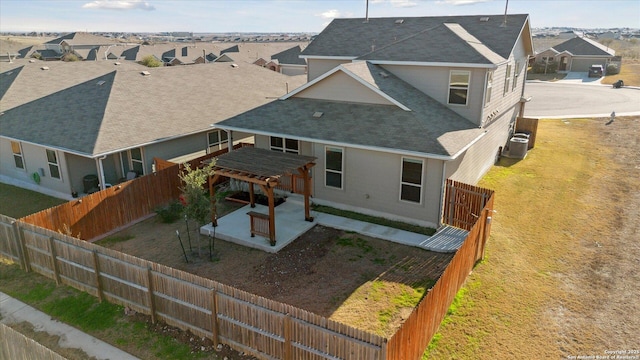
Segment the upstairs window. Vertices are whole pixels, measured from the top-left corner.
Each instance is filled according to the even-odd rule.
[[[57,154],[54,150],[51,150],[47,149],[46,152],[47,159],[50,175],[52,178],[61,179],[61,177]]]
[[[506,68],[505,81],[504,86],[503,95],[506,95],[508,91],[510,84],[511,78],[511,74],[512,68],[511,64],[508,64]]]
[[[217,130],[208,133],[208,149],[210,153],[219,150],[221,150],[223,146],[227,144],[228,140],[228,135],[226,131],[221,130]]]
[[[487,84],[485,96],[485,106],[489,104],[491,100],[492,90],[493,80],[493,76],[494,72],[490,70],[487,74]]]
[[[270,137],[270,148],[271,150],[283,152],[295,154],[299,154],[299,141],[297,140],[290,139],[278,137]]]
[[[406,201],[417,203],[421,203],[422,177],[423,161],[418,159],[404,158],[402,160],[401,189],[400,199]]]
[[[325,186],[330,187],[341,189],[343,188],[343,149],[334,147],[328,147],[328,145],[325,149]]]
[[[21,147],[21,144],[18,142],[11,141],[11,146],[13,154],[14,162],[16,168],[19,169],[25,170],[24,160]]]
[[[448,104],[459,105],[467,105],[468,101],[468,96],[470,76],[470,71],[463,71],[451,70],[450,73],[449,85]]]

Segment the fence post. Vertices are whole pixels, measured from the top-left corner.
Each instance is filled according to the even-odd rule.
[[[30,270],[26,256],[26,253],[24,248],[23,239],[23,234],[21,230],[17,221],[12,222],[14,244],[17,252],[16,254],[20,261],[20,266],[25,272],[29,272]]]
[[[212,340],[214,347],[217,347],[219,343],[219,337],[218,320],[217,316],[218,310],[217,297],[217,293],[215,289],[211,289],[211,307],[212,311],[211,316]]]
[[[51,253],[52,265],[54,273],[54,277],[56,284],[56,285],[60,285],[60,279],[55,248],[55,241],[54,237],[49,237],[50,253]]]
[[[153,285],[152,278],[152,271],[151,267],[147,267],[148,289],[148,297],[150,310],[150,314],[153,325],[154,324],[156,323],[156,313],[155,306]]]
[[[99,264],[98,251],[94,249],[92,253],[93,253],[94,266],[95,282],[96,282],[97,294],[100,301],[101,303],[104,299],[104,297],[103,290],[101,284],[100,277]]]
[[[292,330],[292,325],[291,314],[287,313],[284,318],[284,360],[292,360],[292,348],[291,344]]]

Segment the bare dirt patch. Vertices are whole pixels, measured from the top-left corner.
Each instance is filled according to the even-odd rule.
[[[189,224],[191,232],[191,251],[184,221],[164,225],[156,216],[114,235],[109,239],[128,239],[120,242],[112,242],[104,245],[116,250],[202,276],[270,299],[289,304],[344,323],[385,336],[392,336],[413,305],[389,307],[389,303],[377,300],[383,293],[391,297],[407,297],[417,302],[426,289],[430,288],[450,261],[452,254],[440,254],[321,226],[316,226],[279,252],[272,254],[219,240],[214,242],[214,260],[210,262],[206,236],[202,238],[202,249],[200,256],[197,249],[199,241],[193,224]],[[186,263],[176,235],[178,229],[188,254],[189,263]],[[360,313],[370,318],[364,318],[354,315]]]

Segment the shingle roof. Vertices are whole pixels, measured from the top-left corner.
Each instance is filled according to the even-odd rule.
[[[27,63],[0,101],[4,113],[0,118],[0,135],[21,140],[65,149],[88,156],[96,156],[166,139],[209,130],[212,124],[266,103],[272,98],[285,94],[287,81],[291,87],[299,85],[305,80],[288,77],[250,64],[234,68],[224,63],[201,66],[148,68],[126,62],[116,67],[110,61],[73,63],[46,63],[50,70],[44,71],[39,69],[44,63]],[[151,75],[142,76],[140,70],[147,70]],[[41,84],[41,89],[36,89],[35,84]]]
[[[594,56],[614,56],[616,52],[612,49],[608,49],[603,45],[589,39],[578,37],[576,37],[554,46],[552,48],[558,52],[567,51],[573,55]]]
[[[285,137],[303,139],[311,141],[338,143],[354,146],[377,148],[381,150],[407,152],[452,157],[481,135],[485,131],[415,88],[379,67],[366,62],[356,62],[342,67],[396,100],[407,106],[412,111],[406,111],[395,105],[378,105],[309,99],[293,96],[280,101],[273,101],[267,104],[219,123],[216,127],[239,129],[267,134],[277,134]],[[315,112],[323,112],[322,116],[318,118],[312,117]]]
[[[271,60],[277,60],[279,64],[305,65],[306,65],[306,61],[298,56],[302,53],[302,48],[298,45],[291,48],[275,54],[271,56]]]
[[[84,32],[74,32],[46,42],[45,44],[59,44],[64,41],[70,45],[74,46],[91,45],[103,45],[116,44],[120,42],[116,40],[111,38],[99,36]]]
[[[4,95],[10,87],[22,69],[22,66],[8,69],[5,71],[0,73],[0,99],[2,99]],[[0,106],[0,111],[2,109]]]
[[[421,17],[372,18],[365,22],[363,18],[349,19],[334,19],[309,45],[302,53],[303,56],[338,57],[349,57],[373,60],[432,62],[471,63],[475,61],[487,62],[484,56],[452,30],[447,28],[444,24],[457,24],[496,54],[507,59],[528,19],[528,14],[507,15],[507,26],[501,26],[505,16],[499,15]]]

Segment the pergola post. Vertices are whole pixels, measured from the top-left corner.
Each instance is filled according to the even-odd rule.
[[[274,189],[271,183],[267,182],[266,185],[259,185],[268,197],[269,219],[269,237],[270,243],[273,247],[276,243],[275,231],[275,206],[274,193]]]
[[[252,182],[248,182],[249,191],[250,201],[250,206],[251,208],[255,208],[255,200],[254,187]]]
[[[220,175],[218,174],[214,174],[213,176],[209,175],[209,191],[210,195],[211,211],[211,218],[212,226],[216,227],[218,225],[217,222],[217,213],[216,206],[217,206],[215,198],[215,190],[214,183],[219,179]]]
[[[304,188],[303,195],[304,199],[305,215],[305,220],[311,222],[315,219],[310,215],[310,187],[309,171],[306,166],[299,169],[303,179]]]

